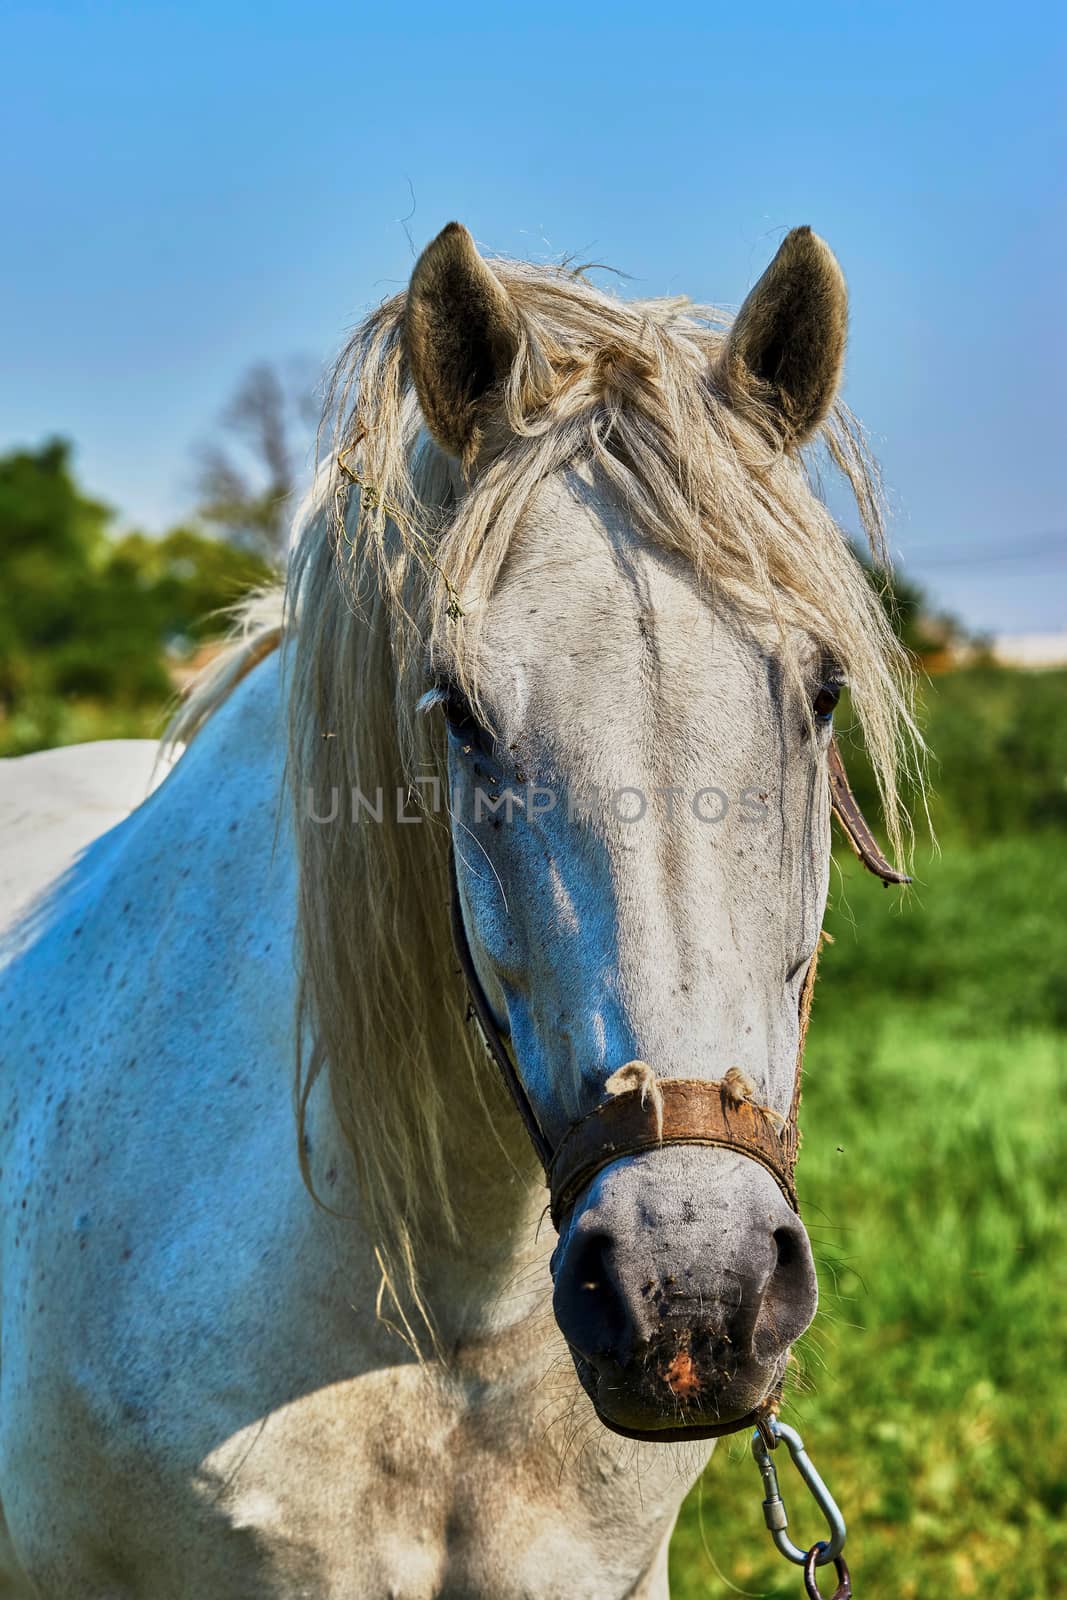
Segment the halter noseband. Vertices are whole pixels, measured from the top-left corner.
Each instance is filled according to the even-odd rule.
[[[655,1103],[643,1088],[629,1089],[605,1101],[570,1126],[554,1149],[541,1127],[483,989],[470,950],[460,902],[454,855],[450,853],[451,918],[453,939],[469,995],[471,1011],[487,1049],[509,1091],[544,1170],[551,1196],[550,1209],[557,1230],[577,1197],[598,1172],[623,1157],[666,1145],[693,1144],[729,1149],[758,1162],[772,1175],[793,1211],[798,1211],[794,1174],[798,1145],[797,1115],[799,1107],[804,1046],[817,965],[818,948],[808,964],[799,1002],[800,1032],[791,1106],[784,1124],[767,1109],[737,1095],[726,1080],[657,1079]],[[887,884],[905,884],[911,879],[894,869],[881,851],[853,795],[836,741],[831,740],[827,759],[832,809],[862,864]]]
[[[799,1210],[793,1176],[798,1143],[797,1126],[803,1046],[816,969],[817,951],[810,961],[800,995],[800,1041],[791,1110],[784,1122],[749,1100],[738,1097],[727,1082],[698,1079],[657,1079],[655,1100],[641,1088],[625,1089],[570,1125],[555,1148],[544,1133],[497,1024],[473,962],[460,904],[454,857],[450,856],[452,932],[455,946],[467,987],[472,1015],[518,1111],[543,1168],[550,1193],[550,1211],[557,1231],[580,1193],[600,1171],[623,1157],[668,1145],[691,1144],[729,1149],[758,1162],[771,1174],[793,1211]]]

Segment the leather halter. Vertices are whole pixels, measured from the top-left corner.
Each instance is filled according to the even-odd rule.
[[[657,1079],[660,1107],[638,1087],[618,1094],[570,1125],[555,1148],[543,1131],[481,984],[469,945],[458,888],[454,852],[450,849],[449,861],[452,934],[474,1017],[486,1048],[510,1094],[544,1170],[550,1193],[550,1211],[557,1231],[582,1192],[599,1172],[625,1157],[668,1145],[698,1145],[728,1149],[759,1163],[770,1173],[793,1211],[800,1212],[793,1178],[799,1142],[798,1119],[804,1050],[821,938],[806,970],[799,1001],[799,1034],[793,1091],[788,1115],[784,1122],[771,1111],[737,1095],[725,1080]],[[828,760],[831,807],[860,861],[887,885],[910,882],[884,857],[853,795],[836,742],[831,739]],[[755,1424],[755,1412],[733,1422],[670,1430],[672,1439],[716,1437]],[[636,1434],[632,1437],[655,1439],[656,1434]],[[630,1431],[608,1424],[623,1434]]]
[[[551,1196],[550,1209],[557,1230],[582,1191],[602,1169],[623,1157],[666,1145],[693,1144],[729,1149],[758,1162],[771,1174],[793,1211],[798,1211],[794,1171],[799,1140],[797,1125],[805,1038],[815,977],[818,950],[809,963],[799,1001],[800,1031],[792,1101],[784,1124],[766,1109],[738,1096],[724,1080],[657,1079],[662,1104],[657,1108],[651,1096],[637,1088],[615,1095],[571,1125],[555,1148],[542,1129],[477,974],[466,933],[456,876],[454,854],[450,852],[451,923],[454,943],[468,991],[471,1010],[486,1047],[509,1092],[545,1172]],[[831,740],[828,757],[831,808],[863,865],[889,885],[910,882],[884,857],[853,795],[836,742]]]
[[[765,1109],[730,1093],[727,1083],[697,1079],[658,1079],[659,1115],[651,1097],[635,1087],[606,1100],[569,1127],[555,1148],[545,1135],[498,1026],[476,970],[466,934],[456,877],[454,854],[450,854],[451,912],[453,939],[469,995],[470,1008],[486,1048],[512,1098],[544,1170],[550,1193],[550,1211],[557,1231],[580,1194],[602,1169],[627,1156],[668,1145],[694,1144],[734,1150],[768,1169],[793,1211],[799,1211],[793,1176],[798,1144],[797,1122],[804,1037],[814,984],[818,951],[809,962],[800,997],[800,1039],[792,1103],[785,1123],[777,1122]]]

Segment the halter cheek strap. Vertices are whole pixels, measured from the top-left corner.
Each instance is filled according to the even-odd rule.
[[[855,853],[866,868],[888,885],[893,884],[903,885],[912,882],[911,878],[895,869],[883,854],[852,792],[845,767],[836,740],[831,739],[828,752],[828,775],[832,808]]]
[[[509,1051],[504,1043],[491,1008],[476,970],[467,937],[459,894],[454,850],[450,847],[449,862],[451,927],[454,945],[466,985],[469,1001],[469,1013],[476,1022],[485,1048],[496,1066],[519,1114],[544,1170],[548,1174],[553,1160],[552,1148],[542,1130]]]

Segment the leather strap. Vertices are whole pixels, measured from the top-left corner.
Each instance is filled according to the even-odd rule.
[[[598,1416],[603,1425],[620,1436],[638,1441],[651,1443],[699,1441],[723,1437],[758,1427],[770,1415],[776,1414],[781,1401],[781,1383],[764,1398],[759,1406],[733,1421],[722,1423],[706,1423],[689,1426],[668,1425],[663,1429],[637,1430],[606,1419],[597,1411]]]
[[[720,1080],[657,1079],[662,1108],[662,1131],[653,1100],[638,1088],[616,1095],[570,1126],[555,1150],[544,1133],[497,1024],[477,972],[467,939],[453,854],[449,854],[452,937],[467,988],[471,1010],[488,1053],[501,1075],[544,1169],[551,1194],[550,1213],[558,1230],[571,1204],[598,1172],[622,1157],[665,1145],[691,1144],[731,1149],[759,1162],[771,1173],[793,1211],[799,1210],[793,1177],[798,1141],[796,1121],[805,1034],[818,952],[806,972],[800,1003],[801,1029],[793,1097],[788,1121],[781,1130],[759,1106],[731,1095]]]
[[[842,758],[835,739],[831,739],[828,754],[828,773],[832,808],[855,853],[865,867],[887,884],[906,884],[912,882],[911,878],[895,869],[883,854],[851,790]]]
[[[552,1218],[558,1230],[572,1202],[600,1171],[622,1157],[669,1145],[699,1145],[730,1149],[760,1163],[772,1175],[794,1212],[799,1210],[792,1174],[796,1139],[790,1139],[787,1125],[779,1129],[761,1108],[748,1101],[732,1098],[723,1082],[691,1079],[659,1079],[656,1084],[662,1099],[662,1135],[653,1096],[634,1088],[605,1101],[567,1130],[548,1171]]]
[[[485,1048],[496,1066],[517,1109],[543,1168],[547,1174],[553,1158],[552,1148],[540,1125],[509,1051],[502,1040],[497,1023],[476,970],[467,938],[457,880],[454,849],[449,846],[450,910],[453,941],[467,988],[471,1012],[477,1023]]]

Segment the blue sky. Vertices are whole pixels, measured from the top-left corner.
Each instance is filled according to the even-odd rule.
[[[75,440],[82,476],[129,521],[160,530],[191,503],[192,453],[251,361],[304,354],[325,363],[354,320],[411,272],[406,224],[417,247],[453,216],[465,221],[486,249],[545,258],[562,252],[612,263],[631,276],[634,293],[680,292],[736,306],[791,224],[810,222],[836,249],[850,283],[853,316],[846,396],[873,432],[891,492],[896,556],[974,626],[1010,630],[1067,628],[1067,507],[1064,503],[1064,98],[1067,22],[1053,5],[899,4],[628,5],[354,5],[185,0],[182,5],[6,2],[1,23],[0,167],[7,223],[1,261],[0,449],[60,431]]]

